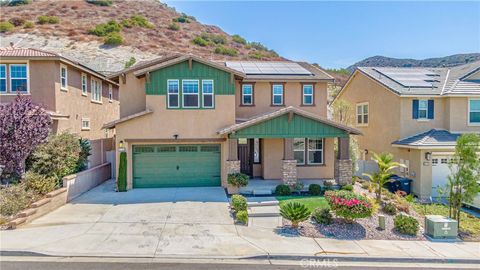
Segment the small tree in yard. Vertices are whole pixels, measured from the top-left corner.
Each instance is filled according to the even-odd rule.
[[[27,157],[36,147],[47,139],[52,121],[49,115],[44,108],[33,103],[30,97],[18,95],[12,103],[0,104],[0,165],[5,166],[0,177],[2,179],[17,178],[21,176],[24,170],[24,164]]]
[[[480,157],[478,154],[480,151],[480,135],[476,134],[464,134],[457,140],[455,152],[450,167],[451,173],[448,177],[448,180],[446,188],[449,205],[449,217],[457,220],[460,225],[460,213],[461,207],[463,202],[471,203],[478,192],[478,186],[477,181],[480,181]]]
[[[399,167],[405,167],[405,165],[397,162],[393,161],[394,158],[392,154],[388,153],[380,153],[382,154],[373,153],[372,160],[378,164],[378,172],[371,174],[364,173],[363,175],[367,176],[370,180],[372,182],[376,184],[376,189],[375,191],[376,195],[376,199],[379,203],[381,200],[381,195],[383,186],[390,181],[391,176],[393,175],[392,171]]]

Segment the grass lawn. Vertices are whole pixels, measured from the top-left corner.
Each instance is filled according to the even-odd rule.
[[[466,213],[461,212],[460,225],[460,231],[467,234],[473,238],[480,238],[480,219]],[[416,212],[421,215],[437,215],[448,216],[448,212],[449,210],[448,206],[440,204],[436,204],[426,205],[426,212],[425,209],[425,205],[420,204],[416,203],[411,203]]]
[[[319,207],[322,208],[329,208],[329,206],[327,202],[323,196],[277,196],[276,198],[279,202],[280,206],[289,202],[298,202],[304,204],[311,211]]]

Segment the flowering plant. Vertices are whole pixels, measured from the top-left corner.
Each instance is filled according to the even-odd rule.
[[[334,211],[337,216],[342,217],[348,222],[351,223],[357,218],[363,218],[371,216],[373,209],[372,205],[368,198],[364,196],[358,195],[349,191],[342,190],[338,191],[327,191],[325,194],[325,198],[329,204],[332,211]]]

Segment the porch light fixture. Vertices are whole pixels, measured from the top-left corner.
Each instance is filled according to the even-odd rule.
[[[122,139],[119,143],[119,148],[123,148],[124,147],[124,143]]]
[[[125,149],[123,140],[122,139],[119,143],[119,151],[121,152],[125,152]]]
[[[364,151],[365,155],[368,155],[369,152],[368,149],[365,149]]]
[[[178,134],[174,134],[173,136],[175,140],[177,140],[179,136]]]
[[[425,155],[425,160],[430,161],[432,154],[431,152],[426,152]]]

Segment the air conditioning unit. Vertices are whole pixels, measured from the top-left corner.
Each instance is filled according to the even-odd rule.
[[[458,234],[458,223],[456,220],[439,215],[425,215],[425,234],[429,237],[433,239],[456,239]]]

